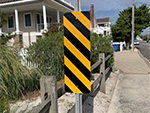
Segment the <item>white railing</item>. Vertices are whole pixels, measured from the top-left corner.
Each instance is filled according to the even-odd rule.
[[[44,29],[44,24],[42,23],[38,24],[37,25],[37,32],[41,32],[42,29]]]
[[[60,24],[56,22],[54,23],[47,23],[47,27],[48,29],[54,27],[54,26],[61,27],[61,24]],[[44,23],[39,23],[41,24],[37,24],[37,32],[41,32],[42,29],[43,31],[44,27]]]

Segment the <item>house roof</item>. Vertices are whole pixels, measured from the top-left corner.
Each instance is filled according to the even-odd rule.
[[[54,2],[56,2],[59,3],[61,5],[68,7],[69,9],[74,10],[74,6],[70,4],[69,2],[66,1],[66,0],[54,0]],[[7,5],[11,5],[9,3],[11,3],[11,2],[17,2],[17,1],[20,1],[20,2],[28,2],[29,0],[0,0],[0,5],[4,6],[4,5],[7,6]],[[38,1],[38,0],[31,0],[31,1]],[[47,1],[50,1],[50,0],[47,0]],[[39,1],[40,1],[40,0]],[[8,4],[7,4],[8,3]]]
[[[96,20],[98,21],[96,22],[110,22],[110,18],[100,18]]]
[[[17,1],[22,1],[20,0],[0,0],[0,4],[5,3]]]

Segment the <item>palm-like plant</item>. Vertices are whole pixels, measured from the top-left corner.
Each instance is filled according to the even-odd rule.
[[[40,70],[32,68],[32,69],[27,68],[29,67],[25,67],[20,63],[20,59],[17,55],[15,50],[9,47],[5,44],[5,45],[0,44],[0,103],[3,103],[3,104],[0,104],[0,113],[1,111],[1,107],[4,106],[7,108],[8,104],[3,102],[5,101],[5,102],[9,100],[16,99],[23,95],[28,90],[34,90],[39,87],[39,79],[42,74]],[[4,103],[6,105],[3,105]]]

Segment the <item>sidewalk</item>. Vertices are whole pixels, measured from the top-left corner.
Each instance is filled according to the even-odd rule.
[[[116,71],[118,68],[120,72],[114,92],[109,108],[108,113],[150,113],[150,68],[148,64],[150,62],[146,62],[143,57],[142,57],[138,51],[132,52],[126,51],[122,51],[124,52],[116,52],[115,55],[115,67]]]
[[[119,69],[119,70],[124,72],[125,73],[139,74],[141,73],[146,74],[150,73],[150,68],[147,64],[145,60],[143,59],[138,50],[134,52],[127,51],[121,52],[116,52],[115,55],[115,69]]]

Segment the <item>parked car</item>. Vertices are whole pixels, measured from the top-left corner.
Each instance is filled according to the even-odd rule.
[[[147,39],[147,43],[150,43],[150,39]]]
[[[134,40],[134,45],[139,45],[140,44],[138,40]]]

